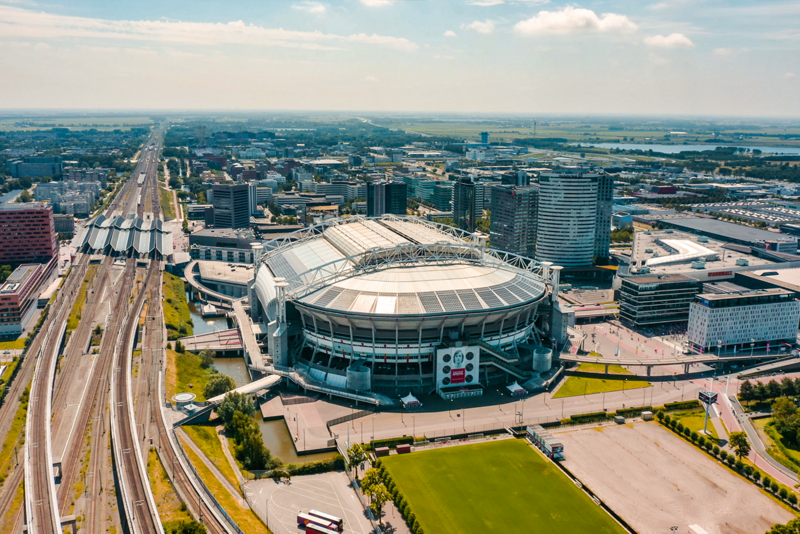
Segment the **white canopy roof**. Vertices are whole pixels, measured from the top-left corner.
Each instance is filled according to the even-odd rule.
[[[410,392],[407,396],[402,398],[401,401],[404,405],[416,404],[420,404],[417,398]]]
[[[522,387],[515,381],[514,383],[506,387],[512,393],[520,391],[525,391],[523,387]]]

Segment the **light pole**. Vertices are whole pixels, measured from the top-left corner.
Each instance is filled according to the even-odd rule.
[[[412,437],[414,440],[415,442],[415,415],[412,415]]]
[[[755,341],[756,340],[751,338],[751,344],[750,342],[751,350],[751,357],[752,359],[754,347]]]

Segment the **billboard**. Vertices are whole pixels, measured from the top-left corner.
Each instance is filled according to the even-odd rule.
[[[436,360],[437,378],[437,388],[462,385],[465,386],[479,384],[479,360],[480,350],[479,346],[464,346],[462,347],[453,347],[437,350]]]
[[[709,391],[701,391],[698,396],[700,401],[705,404],[711,404],[716,403],[718,395],[717,393]]]

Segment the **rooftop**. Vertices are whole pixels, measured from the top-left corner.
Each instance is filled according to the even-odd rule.
[[[0,287],[0,294],[6,295],[19,293],[18,292],[23,288],[25,283],[41,268],[41,264],[24,264],[17,267],[7,279]]]
[[[712,218],[690,217],[685,218],[672,218],[667,221],[669,224],[685,230],[706,232],[713,233],[723,238],[734,240],[744,240],[752,242],[771,241],[797,241],[798,238],[779,233],[726,222]]]
[[[199,261],[197,262],[201,278],[206,281],[214,281],[245,285],[254,277],[254,269],[252,265],[219,262],[215,261]]]

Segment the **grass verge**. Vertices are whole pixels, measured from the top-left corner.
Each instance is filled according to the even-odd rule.
[[[9,350],[17,350],[25,348],[25,339],[26,338],[22,337],[14,340],[0,341],[0,351]]]
[[[24,499],[24,482],[19,485],[19,486],[9,507],[4,516],[0,518],[0,534],[16,534],[15,527],[16,518],[23,505]]]
[[[94,277],[98,269],[99,265],[90,265],[87,270],[87,273],[77,295],[69,316],[66,329],[66,336],[68,336],[78,325],[80,323],[82,311],[86,301],[87,293],[87,286]]]
[[[252,534],[272,534],[249,507],[242,507],[238,502],[208,468],[191,448],[184,446],[186,453],[201,478],[211,492],[226,511],[237,524],[242,531]]]
[[[670,413],[671,417],[676,418],[686,427],[693,431],[700,433],[702,431],[705,421],[705,411],[701,409],[702,410],[693,410],[682,412]],[[710,436],[705,436],[712,438],[716,445],[721,445],[721,440],[719,435],[710,418],[707,427],[710,433]]]
[[[12,422],[9,432],[5,435],[0,453],[0,486],[5,481],[11,468],[16,465],[15,454],[16,449],[18,456],[25,440],[25,426],[28,404],[30,386],[29,385],[20,397],[20,404]]]
[[[643,388],[652,387],[651,383],[635,375],[628,370],[618,365],[612,364],[609,368],[609,378],[601,378],[570,376],[561,386],[552,398],[567,397]],[[577,370],[585,372],[605,372],[605,365],[597,363],[581,363]]]
[[[624,533],[623,528],[569,479],[528,444],[520,439],[461,446],[387,457],[381,459],[404,498],[410,503],[413,512],[425,531],[440,534],[469,532],[500,533],[520,531],[522,525],[535,525],[536,532],[603,533]]]
[[[168,332],[168,339],[173,340],[181,337],[193,335],[193,326],[187,301],[184,283],[180,278],[165,272],[163,282],[163,292],[164,298],[163,309],[165,321]]]
[[[206,400],[204,394],[205,385],[209,378],[213,373],[212,368],[205,369],[201,365],[200,357],[190,352],[178,353],[172,349],[167,349],[166,392],[167,396],[171,397],[175,394],[181,392],[191,392],[197,395],[196,400],[201,402]]]
[[[228,482],[235,488],[239,488],[238,480],[233,469],[222,448],[222,444],[220,440],[215,427],[211,425],[189,425],[181,427],[197,446],[225,477]]]
[[[760,418],[752,420],[752,422],[764,444],[766,448],[767,453],[780,463],[789,469],[800,474],[800,451],[797,450],[784,440],[782,435],[770,424],[773,418]]]
[[[188,512],[185,505],[179,499],[155,450],[150,449],[148,459],[148,474],[154,497],[161,520],[164,525],[166,531],[167,524],[175,522],[188,521],[192,521],[192,518]]]
[[[162,212],[165,218],[171,219],[175,220],[175,213],[173,201],[173,196],[172,192],[159,187],[159,195]]]

